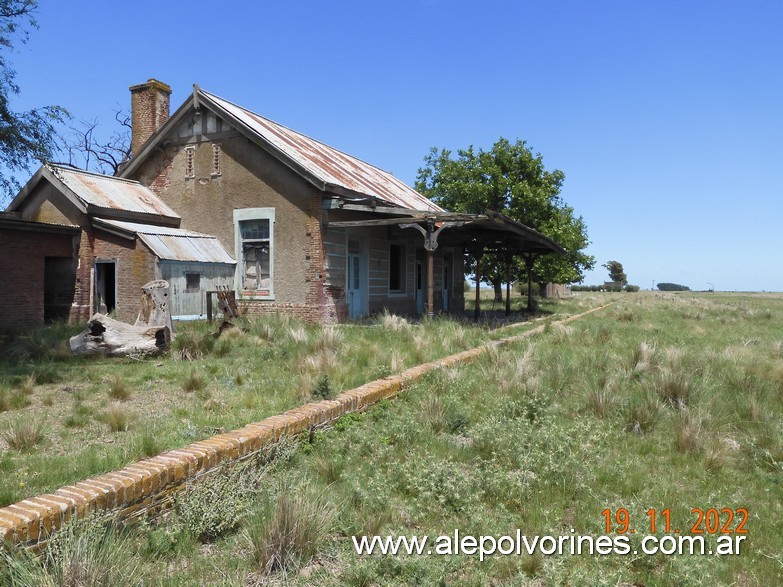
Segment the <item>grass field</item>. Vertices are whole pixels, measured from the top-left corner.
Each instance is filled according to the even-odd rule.
[[[706,585],[777,585],[783,579],[783,295],[689,294],[615,294],[617,304],[565,326],[554,326],[530,340],[487,352],[471,365],[429,375],[396,400],[385,402],[364,414],[344,417],[333,430],[317,433],[312,443],[284,445],[270,464],[217,478],[186,491],[167,523],[123,530],[93,525],[88,533],[68,529],[44,562],[16,560],[3,571],[36,584],[60,585],[73,569],[108,580],[83,584],[205,585]],[[118,362],[38,359],[4,374],[6,411],[0,415],[7,449],[2,452],[3,490],[10,500],[22,493],[18,485],[50,489],[57,480],[42,470],[69,454],[86,455],[70,435],[91,439],[99,455],[117,449],[116,463],[136,455],[189,440],[214,428],[232,427],[293,405],[316,393],[337,391],[405,366],[512,333],[465,326],[446,319],[415,327],[388,316],[371,324],[322,329],[286,321],[252,324],[249,333],[232,336],[227,352],[210,349],[200,358]],[[497,555],[480,562],[477,555],[358,556],[350,537],[368,535],[488,535],[606,535],[606,510],[610,511],[611,536],[626,536],[638,555]],[[657,512],[657,537],[664,536],[665,509],[670,515],[670,534],[702,528],[708,545],[717,541],[712,519],[698,521],[693,509],[715,509],[724,530],[736,530],[747,509],[746,535],[739,555],[642,555],[641,536],[650,533],[650,510]],[[60,428],[43,427],[40,439],[11,451],[14,423],[47,411]],[[133,407],[129,431],[112,432],[104,413],[114,405]],[[50,363],[61,378],[55,383],[29,382],[30,371]],[[560,310],[570,314],[605,299],[582,293]],[[74,391],[58,393],[58,388],[78,386],[88,410],[80,427],[65,422],[80,417]],[[247,364],[264,352],[273,376]],[[115,461],[102,457],[78,474],[88,474]],[[197,354],[198,345],[183,342],[178,342],[179,355]],[[160,396],[156,404],[142,404],[145,391]],[[634,533],[622,534],[625,510]],[[182,339],[207,333],[194,326]],[[187,392],[189,378],[204,378]],[[212,401],[223,407],[213,411],[204,405]],[[724,508],[737,514],[729,524]],[[152,405],[156,418],[144,417]]]

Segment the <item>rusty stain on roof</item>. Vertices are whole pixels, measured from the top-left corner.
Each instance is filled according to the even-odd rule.
[[[97,226],[107,225],[111,228],[119,229],[124,232],[136,234],[160,260],[235,264],[234,260],[225,250],[215,236],[195,232],[182,229],[105,219],[95,219]]]
[[[326,188],[335,187],[379,199],[399,207],[415,210],[427,210],[441,212],[441,208],[391,174],[363,161],[272,121],[212,94],[199,90],[203,94],[312,175],[325,184]]]
[[[134,181],[78,170],[62,166],[49,164],[48,168],[76,197],[89,206],[106,209],[120,210],[177,218],[181,217],[155,195],[151,190]]]

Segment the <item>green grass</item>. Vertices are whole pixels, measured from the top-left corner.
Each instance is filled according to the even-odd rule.
[[[161,526],[136,529],[123,551],[149,585],[255,584],[320,585],[619,585],[769,585],[782,584],[783,466],[783,298],[775,296],[615,294],[621,303],[529,340],[492,351],[468,366],[431,373],[395,400],[383,402],[364,414],[352,414],[267,466],[249,491],[242,483],[227,483],[227,493],[242,491],[238,527],[210,535],[189,528],[177,513]],[[740,556],[497,556],[480,563],[477,556],[359,557],[353,552],[350,536],[368,534],[414,535],[466,534],[571,534],[599,536],[605,533],[603,510],[627,509],[637,533],[630,539],[635,547],[648,524],[647,510],[670,508],[672,525],[687,532],[695,521],[691,508],[747,508],[749,534]],[[392,347],[406,364],[416,356],[414,336],[429,336],[423,327],[341,326],[342,337],[338,361],[316,327],[277,322],[251,327],[261,341],[254,351],[275,354],[315,377],[299,392],[308,397],[323,368],[336,390],[352,381],[348,369],[388,369]],[[218,363],[207,384],[216,396],[229,385],[243,406],[253,385],[240,384]],[[180,419],[181,437],[197,437],[212,417],[178,406],[167,419]],[[10,471],[24,457],[30,483],[39,474],[40,448],[29,454],[1,456],[0,469]],[[444,333],[458,327],[446,322],[434,326],[428,352],[444,351]],[[187,362],[170,383],[187,402],[202,403],[179,387],[194,363]],[[469,329],[462,342],[471,347],[498,333]],[[212,496],[198,519],[210,520],[209,503],[231,504]],[[569,314],[590,294],[568,301]],[[229,360],[246,342],[236,337]],[[95,453],[90,466],[110,465]],[[374,362],[361,356],[375,343]],[[259,381],[259,373],[243,371],[248,381]],[[210,541],[210,548],[199,547],[199,539]],[[165,429],[166,417],[155,423]]]
[[[47,436],[54,440],[9,457],[13,467],[37,470],[21,493],[11,479],[0,475],[0,506],[34,494],[43,493],[157,452],[178,447],[259,420],[316,399],[333,396],[345,390],[425,361],[479,345],[485,338],[507,336],[511,331],[490,330],[490,323],[474,324],[443,317],[419,322],[381,316],[336,327],[311,325],[285,316],[240,321],[243,328],[229,329],[217,339],[215,323],[193,322],[179,324],[170,354],[146,359],[76,358],[67,353],[67,340],[79,327],[57,324],[10,342],[0,353],[0,435],[12,429],[16,421],[45,410]],[[513,331],[533,327],[524,322]]]

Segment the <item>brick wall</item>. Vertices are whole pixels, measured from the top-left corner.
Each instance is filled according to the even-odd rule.
[[[43,230],[37,231],[16,229],[4,226],[0,228],[0,274],[3,280],[3,286],[0,290],[0,330],[16,330],[42,325],[44,321],[44,277],[45,257],[74,258],[74,234],[47,233]]]
[[[139,239],[129,240],[101,230],[93,230],[93,251],[92,259],[88,262],[91,268],[96,260],[116,260],[117,290],[117,301],[116,314],[118,320],[129,323],[134,323],[140,309],[141,291],[142,286],[148,282],[156,279],[157,259]]]

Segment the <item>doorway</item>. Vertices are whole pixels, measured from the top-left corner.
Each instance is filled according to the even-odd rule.
[[[443,312],[450,312],[451,292],[451,267],[453,262],[453,258],[451,254],[448,254],[443,256],[442,293],[442,308]]]
[[[108,314],[114,311],[117,305],[117,282],[116,261],[95,261],[95,271],[94,312],[99,312],[103,314]]]
[[[415,277],[416,291],[415,295],[416,297],[416,310],[418,314],[423,314],[425,311],[425,305],[426,285],[424,277],[424,264],[422,260],[416,259],[416,272]]]
[[[362,266],[362,256],[357,253],[348,253],[347,258],[347,289],[346,289],[348,308],[348,315],[350,319],[356,319],[362,317],[365,313],[365,297],[364,278]]]

